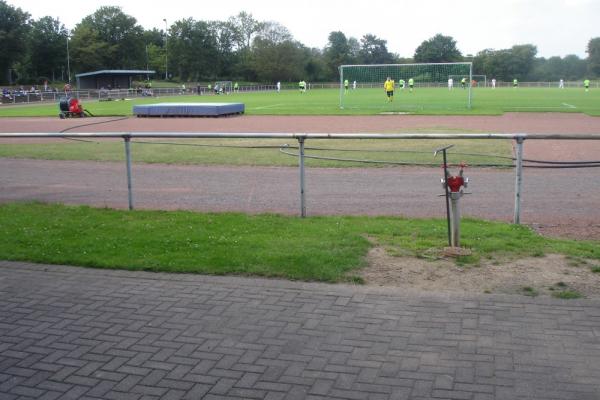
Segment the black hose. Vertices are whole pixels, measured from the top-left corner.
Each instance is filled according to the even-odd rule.
[[[87,126],[89,126],[107,123],[114,122],[130,118],[128,117],[120,117],[122,118],[117,118],[105,121],[100,121],[89,123],[82,124],[67,128],[66,128],[62,130],[58,132],[60,133],[64,133],[71,130]]]
[[[261,145],[253,146],[235,145],[187,143],[169,142],[145,141],[135,141],[134,143],[141,144],[183,146],[225,148],[254,149],[278,149],[283,154],[295,157],[300,156],[285,149],[298,149],[298,146],[291,146],[287,144],[281,145]],[[552,169],[565,169],[588,168],[600,167],[600,161],[551,161],[543,160],[523,159],[523,163],[544,164],[548,165],[523,165],[523,168]],[[381,160],[360,159],[318,156],[304,154],[305,158],[331,161],[363,163],[408,166],[415,166],[438,167],[438,163],[409,162]],[[408,150],[348,149],[343,149],[312,147],[307,147],[305,150],[350,152],[370,152],[403,153],[430,154],[431,152]],[[512,168],[515,166],[508,164],[486,163],[473,163],[468,166],[477,167]],[[515,161],[517,158],[498,155],[490,155],[475,153],[452,153],[455,155],[463,155],[498,158]],[[61,133],[80,127],[112,122],[129,118],[124,117],[111,120],[79,125],[65,129]],[[97,143],[98,142],[75,138],[64,138],[67,140],[72,140],[86,142]]]

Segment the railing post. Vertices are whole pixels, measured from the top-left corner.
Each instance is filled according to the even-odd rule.
[[[514,218],[513,220],[514,224],[520,224],[521,204],[522,187],[523,173],[523,148],[524,138],[520,136],[516,138],[516,165],[515,194]]]
[[[299,155],[300,189],[300,199],[301,215],[301,219],[306,217],[305,192],[305,179],[304,156],[304,147],[305,137],[298,137],[299,147]]]
[[[126,159],[127,178],[128,196],[128,206],[129,210],[133,210],[133,201],[132,184],[131,161],[130,140],[130,136],[124,136]]]

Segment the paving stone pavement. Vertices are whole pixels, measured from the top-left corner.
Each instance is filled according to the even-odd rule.
[[[588,300],[569,301],[516,296],[436,294],[367,287],[246,278],[114,271],[0,261],[0,399],[358,399],[464,399],[468,400],[507,399],[600,399],[600,302]]]

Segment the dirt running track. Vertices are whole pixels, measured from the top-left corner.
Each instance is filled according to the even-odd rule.
[[[56,118],[14,118],[1,120],[0,132],[83,132],[106,131],[128,132],[143,131],[166,132],[372,132],[449,131],[515,133],[591,133],[600,135],[600,119],[579,114],[551,114],[513,113],[500,116],[360,116],[356,117],[248,116],[221,118],[177,119],[124,119],[98,118],[83,120],[60,120]],[[134,201],[137,208],[186,209],[213,211],[276,212],[293,214],[299,211],[298,188],[298,171],[293,168],[174,166],[136,164],[134,168]],[[310,168],[307,173],[308,214],[340,214],[399,215],[420,217],[443,216],[444,208],[437,169],[399,168],[353,169],[330,169]],[[20,200],[38,200],[126,208],[127,200],[124,165],[113,163],[0,159],[0,202]],[[574,170],[525,170],[522,220],[545,234],[581,238],[600,239],[600,169]],[[483,169],[469,169],[472,195],[463,201],[465,214],[483,218],[510,221],[513,213],[514,172]],[[600,141],[529,141],[525,147],[525,157],[558,160],[600,160]]]

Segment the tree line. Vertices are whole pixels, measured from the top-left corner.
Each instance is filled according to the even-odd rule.
[[[338,31],[330,33],[325,48],[310,48],[295,40],[287,28],[277,22],[256,20],[250,13],[242,12],[224,21],[205,21],[188,18],[175,21],[164,29],[144,29],[133,16],[127,15],[118,7],[106,6],[85,17],[70,31],[57,19],[48,16],[33,20],[29,13],[0,0],[0,84],[39,84],[45,81],[56,82],[73,80],[74,74],[107,69],[148,69],[156,71],[156,78],[167,78],[174,81],[195,82],[224,79],[254,82],[294,82],[303,79],[313,82],[338,81],[338,66],[345,64],[369,64],[473,61],[474,74],[483,74],[501,80],[541,81],[576,80],[600,76],[600,37],[590,39],[587,45],[588,58],[582,59],[576,55],[549,58],[537,57],[537,47],[532,44],[515,45],[509,49],[485,49],[474,55],[462,55],[452,37],[439,34],[422,42],[411,57],[402,57],[388,50],[387,41],[372,34],[366,34],[358,39]]]

